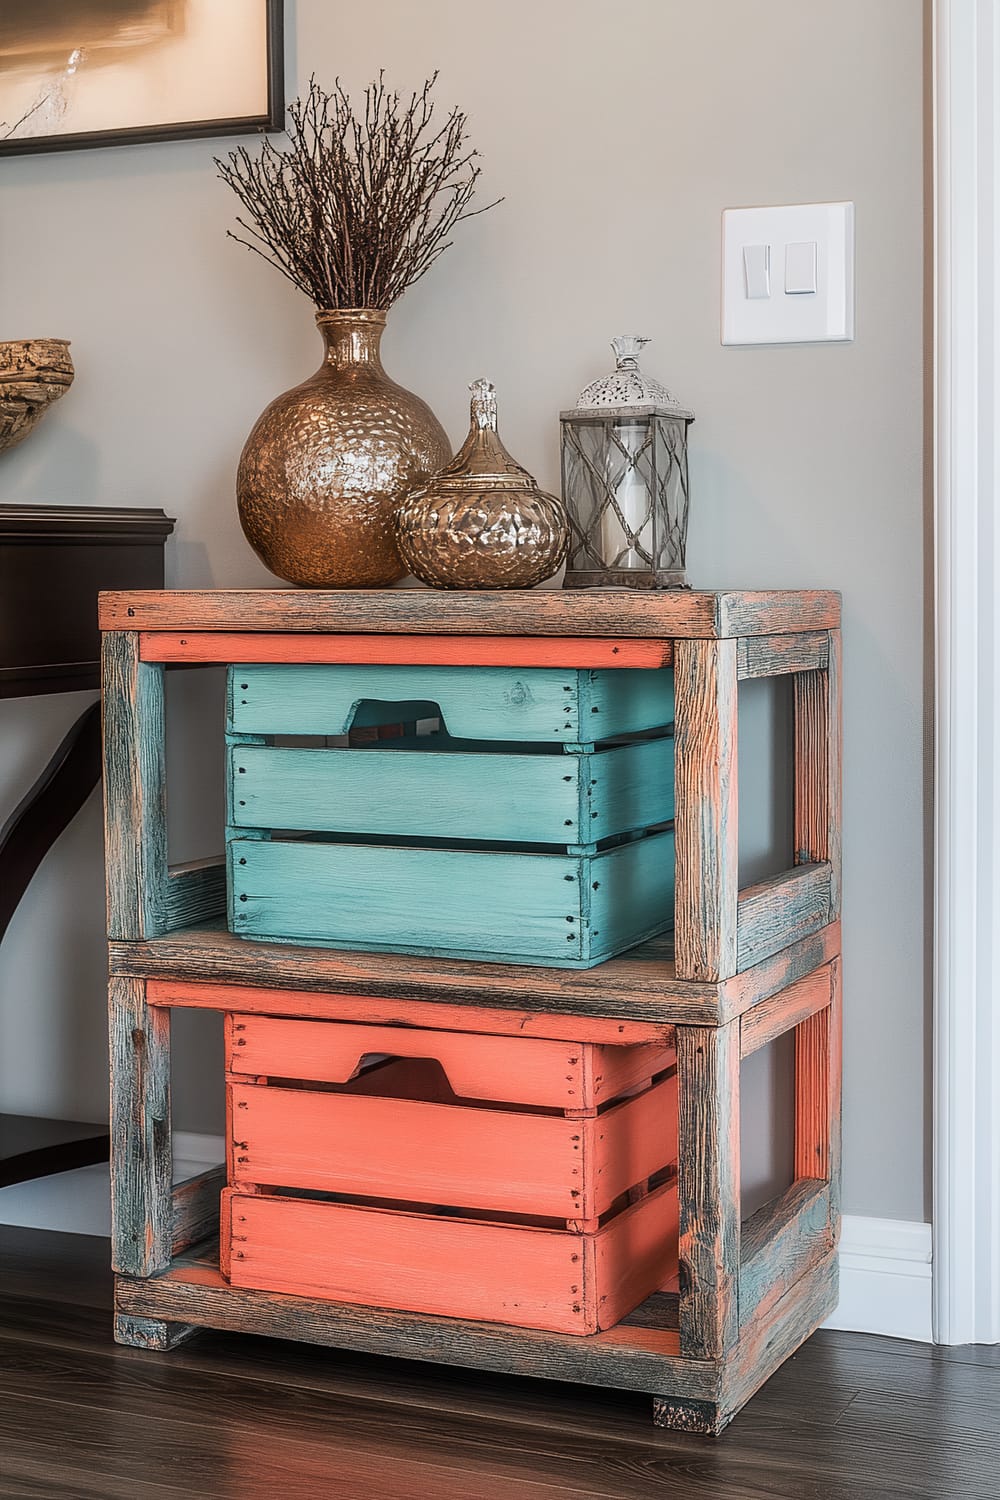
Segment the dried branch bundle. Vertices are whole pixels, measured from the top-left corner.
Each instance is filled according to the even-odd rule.
[[[258,155],[242,147],[216,163],[221,177],[239,197],[249,217],[236,219],[244,234],[229,235],[273,264],[320,308],[388,308],[453,243],[449,237],[456,224],[495,205],[470,209],[480,172],[476,152],[466,145],[466,116],[455,107],[438,128],[431,96],[437,73],[406,101],[386,89],[382,75],[366,89],[362,116],[356,115],[339,79],[331,95],[312,78],[307,95],[289,105],[288,145],[277,146],[266,138]]]

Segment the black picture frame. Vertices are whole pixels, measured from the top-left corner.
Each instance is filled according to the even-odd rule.
[[[129,127],[101,131],[0,140],[0,156],[22,155],[132,145],[281,131],[285,123],[284,54],[284,0],[266,0],[267,84],[267,109],[264,115],[233,118],[221,118],[147,127]]]

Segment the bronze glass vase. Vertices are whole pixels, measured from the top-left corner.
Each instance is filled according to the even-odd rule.
[[[240,460],[237,482],[238,516],[247,539],[268,568],[284,581],[307,587],[356,588],[389,586],[406,572],[396,547],[395,515],[404,496],[447,462],[451,451],[446,434],[426,403],[388,378],[380,360],[380,342],[387,315],[377,308],[319,311],[316,320],[326,348],[323,363],[311,378],[275,399],[264,412],[250,434]]]
[[[507,452],[498,435],[496,394],[492,383],[481,379],[472,383],[470,434],[455,458],[423,487],[408,494],[397,516],[398,538],[404,561],[417,578],[434,588],[470,590],[527,589],[554,575],[563,560],[568,543],[567,517],[560,499],[541,490],[536,480]]]

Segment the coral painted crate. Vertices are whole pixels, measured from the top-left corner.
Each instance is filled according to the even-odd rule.
[[[231,667],[228,692],[229,926],[242,937],[382,951],[480,958],[587,968],[669,927],[673,908],[673,738],[673,671],[259,665]],[[361,747],[354,742],[359,730],[402,731]],[[420,720],[441,726],[434,733],[415,733]]]
[[[674,1048],[655,1043],[628,1047],[247,1016],[227,1017],[228,1194],[223,1219],[223,1263],[233,1285],[578,1333],[610,1327],[675,1273],[677,1257],[676,1156],[678,1134]]]

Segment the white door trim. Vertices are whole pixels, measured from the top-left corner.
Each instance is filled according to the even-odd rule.
[[[1000,0],[934,0],[935,486],[937,719],[936,723],[934,1057],[934,1332],[939,1343],[1000,1342],[1000,738],[1000,494],[997,435],[1000,373],[1000,246],[997,175],[1000,164]]]

